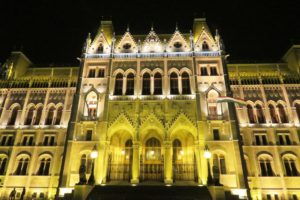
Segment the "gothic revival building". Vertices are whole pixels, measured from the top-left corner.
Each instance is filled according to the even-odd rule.
[[[98,32],[94,38],[88,37],[85,44],[79,67],[35,67],[24,54],[15,51],[2,67],[0,86],[0,199],[8,199],[12,191],[16,187],[16,198],[20,198],[22,191],[26,189],[25,197],[33,199],[53,199],[56,194],[63,195],[71,192],[79,184],[116,185],[133,184],[208,186],[214,187],[221,191],[244,198],[250,194],[253,199],[300,199],[299,129],[300,123],[300,46],[294,46],[286,53],[281,63],[241,64],[227,64],[221,38],[217,31],[213,36],[203,18],[194,19],[193,30],[189,33],[182,33],[176,28],[173,34],[157,34],[153,28],[145,35],[132,35],[129,29],[122,35],[114,35],[112,21],[102,21]],[[244,99],[248,105],[243,106],[229,102],[217,102],[218,98],[225,96]],[[216,189],[211,191],[213,198],[216,193]]]

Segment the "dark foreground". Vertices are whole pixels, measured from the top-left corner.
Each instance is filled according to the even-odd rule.
[[[211,200],[211,197],[207,187],[189,186],[147,186],[140,185],[136,186],[95,186],[90,193],[87,198],[87,200]]]

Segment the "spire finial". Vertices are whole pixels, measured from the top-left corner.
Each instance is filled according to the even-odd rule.
[[[154,29],[154,26],[152,21],[151,26],[151,31],[155,30]]]
[[[174,30],[178,31],[178,22],[176,22],[176,29]]]
[[[130,27],[128,23],[127,26],[127,27],[126,31],[129,32],[130,31]]]

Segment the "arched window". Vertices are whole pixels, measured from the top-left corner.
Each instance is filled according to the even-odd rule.
[[[269,106],[269,110],[271,118],[272,123],[278,123],[278,120],[275,108],[274,107],[272,104],[269,104],[268,108]]]
[[[202,44],[202,51],[209,51],[209,47],[206,41],[205,40]]]
[[[5,173],[7,161],[7,157],[0,157],[0,175],[4,175]]]
[[[25,125],[31,125],[32,123],[34,113],[35,109],[33,105],[32,107],[30,107],[27,113],[26,120],[25,121]]]
[[[56,114],[55,125],[59,125],[60,123],[63,111],[63,107],[61,105],[57,110]]]
[[[162,93],[162,76],[161,74],[157,72],[154,76],[154,94],[157,95],[161,95]]]
[[[300,104],[298,103],[296,103],[295,106],[296,111],[297,115],[297,116],[300,122]]]
[[[259,123],[265,123],[265,118],[263,110],[261,106],[262,105],[257,104],[256,107],[257,118]]]
[[[126,84],[127,82],[126,88],[127,86],[126,91],[126,95],[134,95],[134,75],[133,73],[129,73],[127,76],[127,80]]]
[[[98,100],[97,95],[94,91],[90,91],[86,97],[86,101],[87,113],[84,113],[88,116],[93,118],[97,116],[97,104]]]
[[[84,165],[86,168],[86,173],[89,174],[91,173],[92,165],[92,158],[91,160],[90,155],[84,154],[81,156],[81,165]]]
[[[260,170],[261,176],[273,176],[275,175],[273,170],[271,162],[271,158],[268,157],[270,156],[261,156],[259,159]]]
[[[296,164],[297,160],[296,156],[292,155],[284,155],[282,159],[284,167],[286,177],[287,176],[299,176],[299,174]]]
[[[24,157],[20,157],[22,158],[18,159],[18,163],[16,171],[15,170],[15,175],[26,175],[27,173],[28,166],[29,162],[29,158]]]
[[[247,111],[249,122],[250,123],[256,123],[255,117],[254,113],[253,108],[252,106],[248,104],[247,107]]]
[[[46,119],[46,123],[44,124],[48,125],[52,125],[54,116],[55,108],[54,106],[51,106],[48,111],[47,118]]]
[[[42,106],[41,106],[37,108],[35,117],[34,121],[34,125],[39,125],[42,114],[43,108]]]
[[[161,145],[159,140],[153,137],[151,138],[149,138],[146,142],[145,147],[146,145],[146,160],[155,160],[160,161],[161,157]]]
[[[123,85],[123,75],[120,73],[119,72],[116,76],[115,82],[114,95],[122,95]]]
[[[40,164],[38,172],[38,175],[43,176],[48,176],[49,174],[50,165],[51,163],[51,159],[49,158],[44,158],[40,160]]]
[[[170,93],[173,94],[179,94],[178,83],[178,75],[174,72],[172,72],[170,76]]]
[[[213,159],[213,168],[214,166],[217,167],[219,170],[220,174],[226,174],[226,168],[225,157],[222,155],[220,155],[214,154]]]
[[[286,114],[285,109],[282,104],[278,104],[277,106],[279,115],[280,117],[281,123],[288,123],[288,119]]]
[[[182,94],[191,94],[190,83],[189,74],[187,72],[183,72],[182,75]]]
[[[19,106],[15,106],[11,111],[11,113],[8,123],[8,125],[15,125],[18,113],[18,111],[20,107]]]
[[[150,75],[149,73],[145,73],[143,74],[142,89],[142,95],[150,95],[150,88],[151,82]]]
[[[214,90],[210,90],[207,94],[207,98],[208,114],[210,119],[217,119],[219,115],[220,117],[222,114],[221,104],[216,102],[219,96],[218,92]]]

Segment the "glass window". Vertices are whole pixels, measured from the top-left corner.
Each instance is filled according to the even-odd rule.
[[[172,74],[171,72],[170,79],[170,93],[173,94],[179,94],[178,83],[178,76],[174,71]]]
[[[134,95],[134,75],[133,73],[129,73],[127,76],[127,84],[126,91],[126,95]]]
[[[142,86],[142,95],[150,95],[150,89],[151,83],[150,74],[148,73],[144,73],[143,77]]]
[[[190,84],[190,80],[189,75],[187,72],[183,72],[185,73],[182,73],[182,94],[191,94]]]
[[[160,73],[156,73],[154,76],[154,94],[157,95],[161,95],[162,93],[162,75]]]
[[[95,77],[96,69],[94,68],[90,68],[92,69],[89,69],[88,77],[90,78],[94,78]]]

